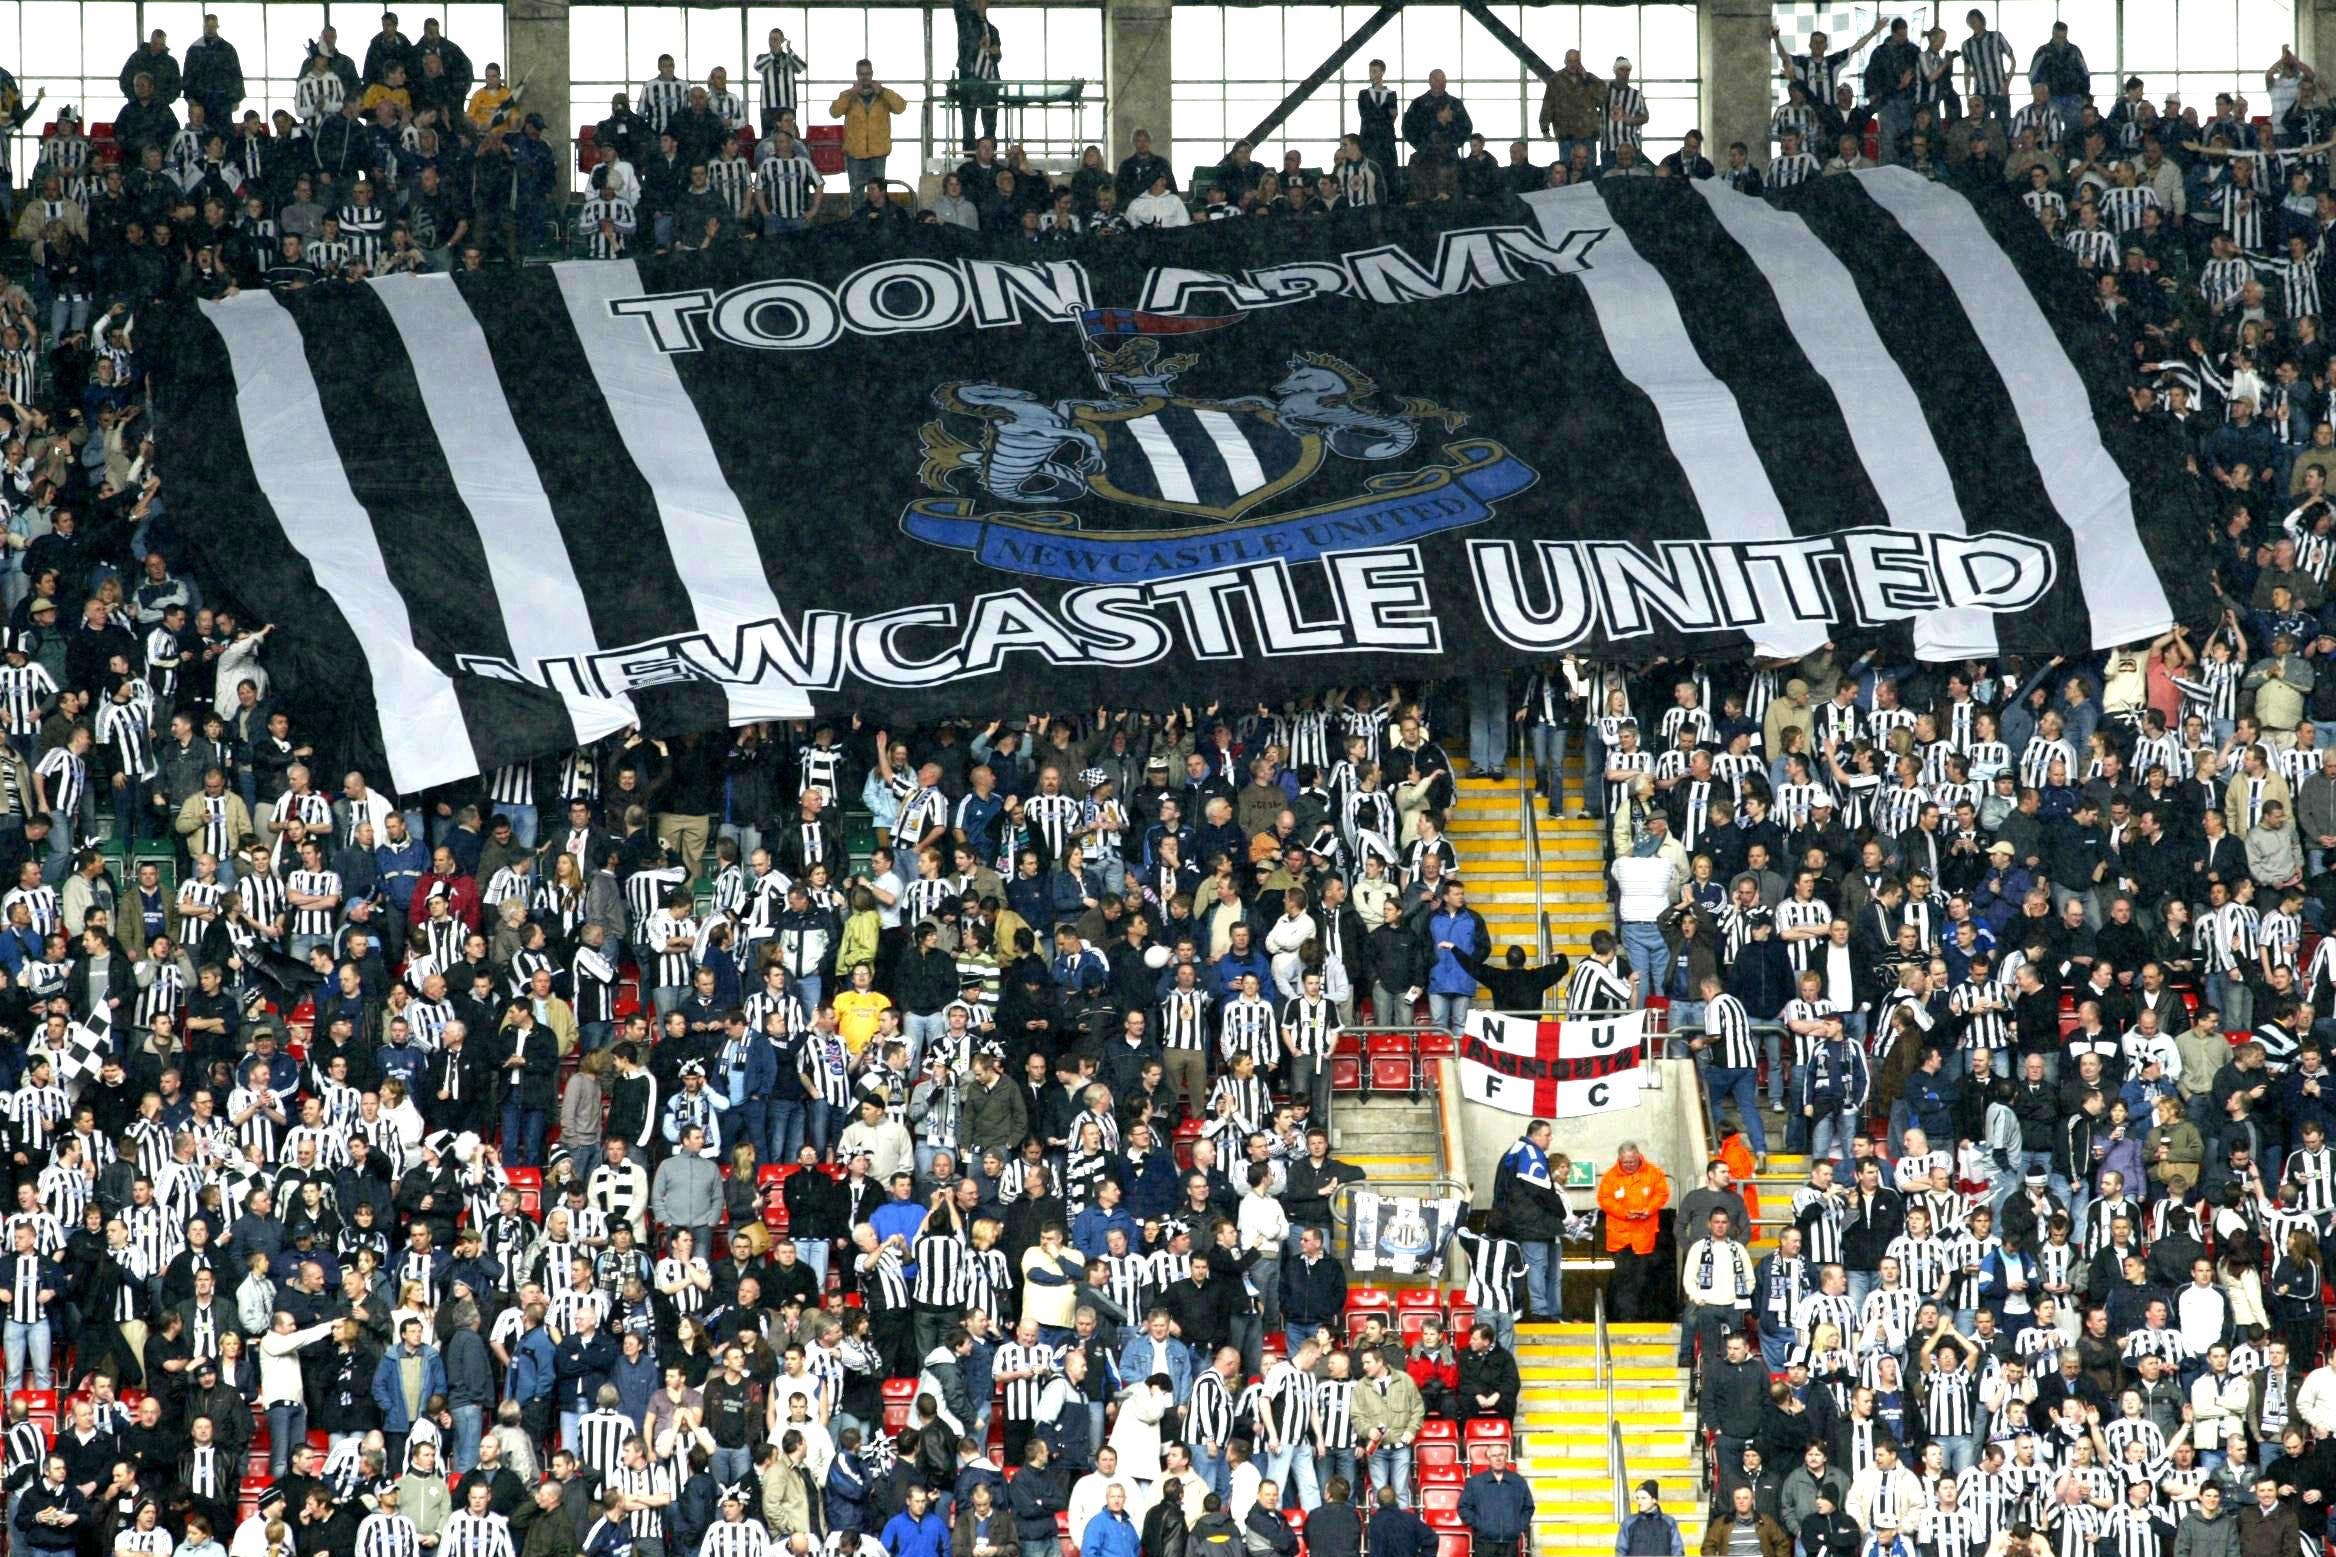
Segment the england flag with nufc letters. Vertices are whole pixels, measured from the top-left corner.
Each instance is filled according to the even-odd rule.
[[[1639,1102],[1647,1022],[1646,1011],[1593,1019],[1521,1016],[1471,1011],[1456,1049],[1461,1092],[1466,1099],[1523,1115],[1560,1119],[1631,1109]]]
[[[2135,415],[2088,283],[2014,199],[1882,168],[1752,199],[1713,182],[1615,181],[1436,207],[1358,209],[1325,221],[1224,223],[1047,249],[954,228],[835,232],[702,254],[250,291],[155,319],[160,469],[175,517],[248,617],[275,622],[270,674],[328,722],[319,735],[406,794],[638,726],[657,736],[872,706],[911,721],[1013,706],[1166,707],[1222,694],[1244,704],[1348,682],[1418,682],[1559,655],[1796,657],[1843,638],[1928,662],[2124,645],[2207,616],[2212,541],[2173,431]]]

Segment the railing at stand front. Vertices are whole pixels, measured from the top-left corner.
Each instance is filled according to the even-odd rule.
[[[1630,1515],[1626,1452],[1615,1406],[1614,1371],[1603,1287],[1596,1292],[1594,1307],[1596,1378],[1602,1390],[1608,1426],[1606,1449],[1612,1501],[1612,1513],[1618,1528]]]
[[[1527,874],[1532,884],[1538,960],[1545,965],[1553,956],[1555,948],[1547,902],[1536,804],[1537,796],[1528,762],[1520,752],[1518,767],[1519,780],[1518,787],[1519,817]]]

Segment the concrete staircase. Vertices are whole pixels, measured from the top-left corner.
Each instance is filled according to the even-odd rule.
[[[1605,1398],[1597,1377],[1595,1329],[1588,1323],[1519,1325],[1517,1348],[1523,1385],[1518,1426],[1522,1435],[1521,1468],[1536,1498],[1533,1557],[1611,1557],[1615,1538]],[[1694,1415],[1684,1404],[1686,1377],[1674,1364],[1678,1330],[1672,1325],[1610,1325],[1616,1368],[1614,1415],[1622,1422],[1626,1467],[1632,1486],[1651,1478],[1659,1483],[1664,1510],[1679,1522],[1687,1551],[1697,1551],[1703,1527]]]
[[[1538,959],[1534,888],[1520,825],[1518,785],[1513,771],[1506,779],[1461,778],[1457,782],[1458,798],[1446,830],[1460,856],[1470,904],[1484,914],[1497,954],[1513,942]],[[1542,886],[1556,949],[1576,958],[1587,951],[1589,936],[1599,928],[1612,928],[1600,823],[1551,819],[1537,796],[1532,807],[1542,863]],[[1568,757],[1567,788],[1578,805],[1581,771],[1578,752]]]
[[[1788,1155],[1772,1150],[1768,1158],[1768,1172],[1756,1175],[1751,1185],[1759,1200],[1750,1249],[1757,1260],[1773,1250],[1779,1230],[1791,1223],[1791,1202],[1794,1191],[1807,1183],[1810,1160],[1806,1155]],[[1772,1148],[1783,1140],[1779,1116],[1764,1113],[1763,1122],[1770,1132]]]
[[[1423,1103],[1415,1104],[1403,1095],[1384,1095],[1365,1100],[1342,1097],[1333,1100],[1332,1123],[1335,1155],[1366,1170],[1374,1181],[1413,1181],[1419,1188],[1405,1187],[1401,1192],[1425,1192],[1425,1185],[1440,1169],[1436,1110]]]

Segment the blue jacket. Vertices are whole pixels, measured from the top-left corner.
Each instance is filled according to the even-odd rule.
[[[599,1387],[607,1382],[618,1355],[616,1346],[603,1333],[595,1332],[588,1346],[580,1334],[570,1333],[559,1342],[555,1352],[556,1398],[561,1408],[588,1411],[593,1408]]]
[[[1817,1108],[1817,1118],[1862,1109],[1871,1089],[1871,1071],[1860,1045],[1846,1041],[1819,1044],[1812,1050],[1810,1062],[1805,1071],[1800,1106]]]
[[[539,1325],[524,1332],[511,1349],[512,1360],[506,1383],[507,1397],[524,1405],[538,1399],[549,1399],[556,1384],[555,1349],[546,1327]]]
[[[949,1557],[950,1541],[948,1525],[929,1508],[922,1517],[913,1517],[904,1509],[894,1515],[882,1531],[881,1542],[890,1557]]]
[[[1246,957],[1229,950],[1212,964],[1216,996],[1221,1004],[1237,997],[1239,980],[1245,974],[1254,974],[1259,978],[1261,995],[1274,988],[1270,961],[1254,939]],[[1473,980],[1469,988],[1474,992]]]
[[[1107,1507],[1091,1518],[1078,1543],[1081,1557],[1141,1557],[1139,1535],[1133,1523],[1124,1512],[1115,1515]]]
[[[862,1529],[865,1525],[868,1485],[854,1455],[840,1452],[833,1457],[825,1485],[825,1517],[831,1532]]]
[[[1128,1251],[1141,1249],[1142,1237],[1140,1228],[1124,1209],[1106,1211],[1099,1206],[1089,1206],[1077,1215],[1072,1225],[1072,1240],[1082,1253],[1091,1258],[1102,1258],[1107,1252],[1107,1235],[1115,1226],[1126,1235]]]
[[[1057,987],[1068,993],[1098,993],[1107,987],[1109,979],[1109,966],[1101,956],[1083,945],[1077,952],[1057,955],[1052,963],[1052,976]]]
[[[1147,1333],[1137,1330],[1125,1344],[1119,1358],[1119,1371],[1122,1381],[1131,1387],[1155,1374],[1165,1374],[1170,1378],[1174,1397],[1181,1401],[1189,1394],[1194,1377],[1190,1351],[1174,1337],[1156,1345]]]
[[[386,1351],[377,1367],[372,1386],[372,1398],[383,1413],[383,1430],[398,1435],[410,1432],[413,1420],[407,1409],[402,1382],[402,1362],[406,1354],[401,1343]],[[426,1346],[422,1350],[423,1395],[425,1403],[430,1395],[446,1393],[446,1375],[442,1359],[436,1349]]]
[[[1138,1221],[1169,1216],[1173,1212],[1180,1185],[1180,1175],[1172,1156],[1167,1150],[1156,1147],[1151,1153],[1139,1155],[1129,1153],[1122,1158],[1119,1174],[1124,1191],[1123,1208],[1130,1217]]]
[[[1428,987],[1432,993],[1473,997],[1479,984],[1476,975],[1458,960],[1459,954],[1478,962],[1490,955],[1483,918],[1475,910],[1464,907],[1456,911],[1439,909],[1427,918],[1427,943],[1436,950]],[[1450,942],[1450,950],[1444,949],[1444,942]]]
[[[1657,1513],[1636,1513],[1620,1527],[1614,1549],[1618,1557],[1630,1557],[1634,1554],[1646,1554],[1650,1557],[1684,1557],[1684,1546],[1678,1526],[1667,1514]]]
[[[430,856],[419,840],[409,836],[403,845],[395,845],[384,842],[376,845],[373,853],[380,887],[402,916],[409,910],[420,879],[430,873]]]

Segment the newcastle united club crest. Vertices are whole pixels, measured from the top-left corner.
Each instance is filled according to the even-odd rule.
[[[1236,324],[1243,315],[1198,317],[1091,308],[1080,315],[1085,353],[1098,395],[1049,401],[1025,389],[991,382],[950,382],[934,389],[935,418],[920,429],[922,483],[931,495],[908,504],[902,524],[920,539],[963,550],[1004,571],[1081,582],[1139,581],[1275,558],[1295,562],[1350,548],[1402,542],[1483,521],[1497,502],[1532,486],[1537,474],[1492,440],[1459,437],[1467,416],[1425,400],[1391,398],[1361,368],[1330,354],[1298,351],[1263,392],[1216,399],[1179,391],[1178,381],[1201,363],[1194,338]]]

